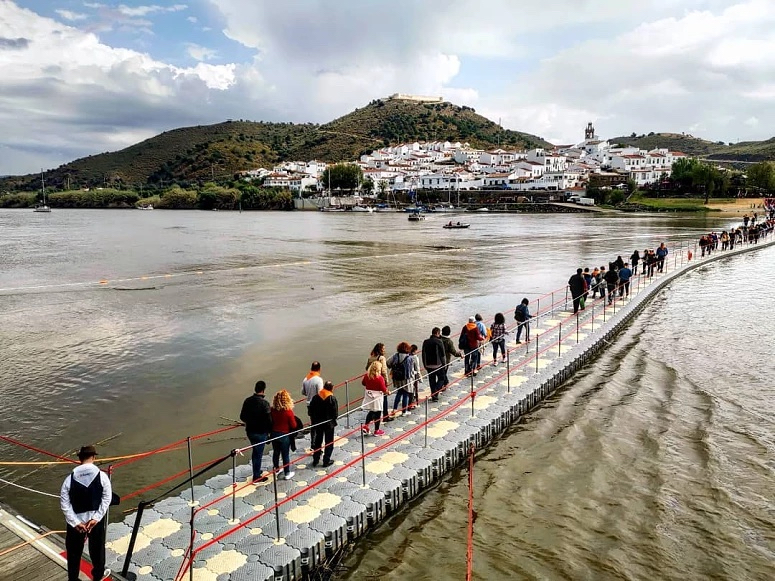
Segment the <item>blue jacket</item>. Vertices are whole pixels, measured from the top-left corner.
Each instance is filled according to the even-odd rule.
[[[618,272],[619,278],[622,282],[626,282],[629,281],[632,276],[632,271],[630,268],[626,267],[621,269]]]

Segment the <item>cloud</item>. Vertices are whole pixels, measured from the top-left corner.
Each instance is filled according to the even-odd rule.
[[[54,11],[61,17],[66,20],[74,22],[77,21],[84,20],[88,18],[88,14],[79,13],[68,10],[58,9]]]
[[[176,67],[135,51],[107,46],[94,34],[82,31],[10,4],[3,17],[15,50],[12,55],[0,50],[0,69],[4,72],[0,88],[0,142],[5,148],[0,159],[0,175],[27,172],[41,166],[54,166],[86,154],[121,148],[165,129],[219,120],[227,116],[240,117],[239,101],[248,91],[241,89],[237,64],[215,65],[199,63],[194,67]],[[255,92],[261,83],[258,76],[247,74]],[[21,38],[22,32],[30,37],[30,41]]]
[[[10,38],[0,37],[0,50],[5,50],[24,49],[28,47],[30,43],[29,39],[21,37],[15,38]]]
[[[200,61],[204,61],[211,60],[217,56],[218,54],[216,50],[205,47],[192,43],[187,43],[186,49],[189,56],[195,60]]]
[[[117,11],[127,17],[143,17],[153,13],[176,12],[185,10],[189,7],[184,4],[177,4],[170,6],[150,5],[131,7],[122,4],[118,6]]]
[[[471,106],[506,127],[531,132],[555,142],[578,142],[588,121],[594,121],[601,136],[660,131],[688,131],[714,140],[763,139],[775,124],[775,62],[768,57],[775,47],[775,3],[765,0],[650,0],[638,3],[603,0],[565,0],[528,4],[505,0],[447,0],[444,4],[399,0],[390,3],[356,0],[281,2],[274,0],[208,0],[213,9],[206,21],[184,14],[185,4],[110,5],[84,4],[99,11],[101,26],[152,28],[154,16],[176,13],[206,30],[217,26],[223,31],[225,44],[208,47],[176,39],[176,47],[198,63],[183,69],[152,55],[108,46],[92,33],[79,31],[2,0],[5,20],[0,47],[0,136],[24,164],[30,151],[47,151],[46,159],[61,162],[82,153],[118,148],[139,137],[177,126],[213,122],[228,117],[285,121],[326,122],[374,99],[398,92],[442,95],[450,101]],[[210,60],[248,52],[241,62],[216,65]],[[1,155],[0,174],[18,170],[4,166],[11,156]],[[229,43],[240,43],[240,50],[230,54]],[[19,121],[18,111],[25,111],[24,128]]]

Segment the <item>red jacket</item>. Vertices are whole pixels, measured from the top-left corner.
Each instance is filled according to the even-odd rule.
[[[284,410],[284,411],[272,409],[271,411],[272,421],[272,431],[285,434],[292,432],[296,430],[296,425],[295,416],[293,410]]]
[[[468,341],[469,350],[472,350],[478,348],[481,340],[482,342],[485,338],[481,334],[476,323],[468,322],[465,327],[467,335]]]
[[[369,378],[368,375],[364,375],[362,380],[362,384],[366,389],[374,391],[379,391],[387,394],[388,390],[386,386],[385,379],[380,375],[373,378]]]

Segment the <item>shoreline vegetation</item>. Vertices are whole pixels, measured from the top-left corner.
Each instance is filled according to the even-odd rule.
[[[184,189],[177,185],[162,191],[155,190],[152,195],[133,190],[121,190],[109,188],[95,188],[86,190],[54,191],[46,193],[48,205],[54,208],[110,209],[131,209],[151,205],[157,209],[240,210],[293,210],[293,196],[290,191],[278,188],[260,188],[247,183],[239,184],[235,187],[225,187],[209,183],[198,189]],[[0,208],[33,208],[42,201],[41,192],[20,192],[14,193],[0,194]]]
[[[47,202],[52,208],[69,209],[133,209],[149,205],[156,209],[162,209],[244,211],[258,210],[289,211],[294,209],[293,193],[288,190],[270,187],[265,188],[246,183],[228,187],[207,183],[199,189],[185,189],[175,185],[163,191],[154,190],[152,195],[134,190],[123,190],[108,188],[47,192]],[[628,212],[660,212],[740,214],[760,208],[763,202],[762,198],[713,198],[706,204],[703,197],[651,197],[642,192],[635,192],[630,198],[618,205],[603,204],[599,207]],[[0,209],[31,209],[42,202],[41,192],[0,193]],[[492,210],[497,209],[498,204],[489,203]],[[430,192],[431,198],[439,192]],[[510,201],[509,208],[515,204]],[[526,203],[526,207],[535,205]]]

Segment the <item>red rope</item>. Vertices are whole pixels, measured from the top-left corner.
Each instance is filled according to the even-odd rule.
[[[35,447],[31,445],[25,444],[14,439],[6,436],[0,435],[0,439],[12,444],[22,447],[29,450],[37,452],[41,454],[61,460],[77,464],[78,462],[71,458],[69,458],[50,452]]]
[[[468,502],[468,524],[467,541],[466,564],[467,567],[466,580],[471,581],[472,577],[473,557],[473,544],[474,514],[474,500],[473,496],[474,492],[474,447],[471,445],[469,457],[469,464],[468,485],[469,489]]]

